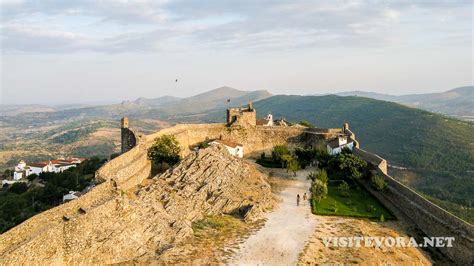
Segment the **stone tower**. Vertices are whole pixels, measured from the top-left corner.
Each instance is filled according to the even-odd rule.
[[[346,133],[349,129],[350,131],[349,127],[349,123],[347,122],[346,121],[343,125],[343,133]]]
[[[136,139],[134,134],[133,131],[129,129],[129,121],[127,117],[123,117],[121,120],[121,153],[124,153],[128,151],[133,148],[136,144]]]
[[[253,104],[250,100],[247,107],[239,108],[231,108],[227,109],[227,125],[230,126],[242,126],[247,127],[252,126],[256,126],[256,111],[253,107]]]

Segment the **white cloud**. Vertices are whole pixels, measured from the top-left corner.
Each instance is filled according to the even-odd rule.
[[[398,10],[390,9],[385,9],[383,13],[386,18],[390,20],[398,20],[400,16],[400,12],[396,11]]]
[[[320,1],[316,3],[300,1],[277,3],[249,1],[154,1],[150,0],[122,1],[107,0],[103,1],[86,0],[82,1],[54,1],[44,0],[39,2],[33,1],[2,3],[2,36],[3,52],[71,52],[87,50],[108,53],[117,53],[133,51],[152,52],[163,50],[187,50],[199,48],[220,49],[242,49],[282,50],[310,47],[342,47],[375,46],[381,47],[401,43],[386,40],[400,39],[402,43],[410,40],[409,35],[414,34],[415,29],[423,27],[428,30],[434,20],[439,21],[440,14],[455,14],[462,19],[459,24],[469,22],[469,16],[464,15],[466,2],[398,2],[390,3],[359,1]],[[432,29],[417,33],[431,40],[443,40],[439,36],[448,33],[443,30]],[[451,31],[456,30],[461,35],[473,35],[469,30],[457,30],[458,24],[452,24]]]

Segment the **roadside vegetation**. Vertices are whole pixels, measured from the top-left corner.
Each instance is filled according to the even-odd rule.
[[[105,160],[96,157],[92,157],[82,163],[78,166],[67,170],[61,173],[43,173],[38,176],[34,175],[28,176],[29,182],[20,182],[9,185],[4,185],[0,191],[0,234],[17,225],[27,219],[62,203],[62,197],[70,191],[82,191],[89,186],[94,185],[94,174],[97,169],[105,163]]]

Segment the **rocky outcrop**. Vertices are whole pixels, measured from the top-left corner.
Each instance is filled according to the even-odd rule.
[[[193,233],[191,224],[209,215],[216,215],[225,213],[237,215],[248,221],[261,219],[263,212],[273,207],[274,200],[265,176],[243,160],[233,157],[222,147],[211,147],[188,155],[178,166],[160,175],[148,180],[133,190],[124,190],[117,186],[110,185],[108,196],[100,204],[80,209],[73,215],[66,217],[60,222],[56,220],[43,224],[40,230],[34,232],[24,231],[28,236],[23,238],[21,230],[23,224],[15,228],[15,237],[8,237],[10,231],[0,237],[0,255],[3,264],[75,264],[103,264],[125,262],[148,262],[152,260],[160,260],[161,256],[172,250]],[[55,211],[61,211],[61,205]],[[33,217],[29,223],[35,222]],[[75,203],[80,204],[81,198]]]

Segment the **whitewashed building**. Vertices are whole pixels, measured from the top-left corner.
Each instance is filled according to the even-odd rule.
[[[18,164],[15,168],[13,179],[16,181],[21,179],[29,175],[30,173],[30,167],[27,166],[25,162],[26,161],[20,160]]]
[[[70,168],[75,167],[82,162],[86,160],[85,158],[72,158],[68,159],[64,159],[50,160],[47,162],[43,162],[31,163],[30,165],[26,165],[25,161],[21,160],[15,168],[14,176],[14,180],[19,180],[32,174],[39,175],[44,172],[49,172],[60,173]]]
[[[343,148],[347,148],[351,150],[352,150],[354,146],[354,142],[352,141],[348,141],[348,138],[345,136],[338,136],[335,140],[331,141],[327,144],[327,152],[331,155],[336,155],[340,153],[341,153]]]
[[[274,122],[272,114],[268,114],[265,118],[257,120],[256,123],[257,125],[262,126],[274,126]]]
[[[213,141],[212,141],[208,144],[213,145],[224,145],[227,149],[231,155],[241,158],[243,157],[244,153],[244,149],[242,144],[236,143],[228,140],[224,140],[218,139]]]

